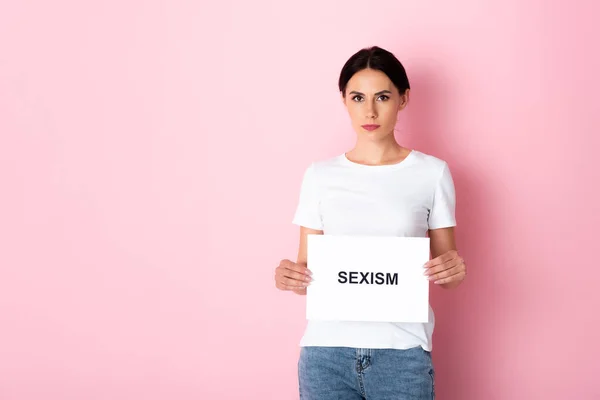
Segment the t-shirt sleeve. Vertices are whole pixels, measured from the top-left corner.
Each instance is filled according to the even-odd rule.
[[[429,229],[436,229],[456,226],[455,211],[456,201],[455,192],[455,188],[452,176],[447,163],[445,161],[441,175],[437,183],[428,219]]]
[[[314,164],[311,164],[305,171],[301,185],[299,199],[293,220],[293,224],[316,230],[322,230],[323,226],[319,206],[320,200],[318,186],[315,174]]]

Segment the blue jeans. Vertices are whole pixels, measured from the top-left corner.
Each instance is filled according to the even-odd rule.
[[[405,350],[393,349],[367,349],[343,347],[302,347],[298,364],[299,391],[301,400],[385,400],[389,399],[408,400],[431,400],[435,398],[434,389],[434,370],[430,354],[419,346]]]

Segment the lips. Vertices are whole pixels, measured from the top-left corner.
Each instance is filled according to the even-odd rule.
[[[372,131],[380,127],[380,125],[372,124],[368,124],[366,125],[362,125],[361,127],[366,130],[371,131]]]

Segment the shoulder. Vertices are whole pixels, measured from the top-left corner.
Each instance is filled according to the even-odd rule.
[[[414,157],[424,165],[433,168],[442,169],[447,167],[447,162],[444,160],[433,155],[416,150],[413,150]]]
[[[413,149],[411,156],[413,156],[415,160],[415,164],[433,174],[438,176],[449,169],[448,163],[444,160],[438,157]]]
[[[310,163],[306,169],[306,172],[311,175],[319,175],[326,174],[331,171],[343,165],[343,155],[338,155],[323,159],[315,160]]]
[[[337,155],[323,159],[317,160],[315,161],[311,164],[315,169],[320,170],[326,169],[339,166],[342,164],[342,159],[343,155]]]
[[[334,174],[333,171],[341,164],[339,160],[340,156],[336,156],[325,159],[314,160],[307,165],[304,169],[303,180],[303,186],[308,187],[312,187],[314,191],[319,188],[331,180],[331,178]]]

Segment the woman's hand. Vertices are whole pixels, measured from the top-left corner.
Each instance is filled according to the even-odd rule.
[[[456,250],[451,250],[431,260],[424,265],[425,270],[424,274],[429,277],[427,278],[437,284],[443,285],[446,287],[455,287],[463,281],[466,275],[466,266],[463,258],[459,256]]]
[[[312,272],[308,270],[306,264],[298,264],[286,259],[280,261],[279,265],[275,270],[275,279],[276,287],[281,290],[290,290],[297,294],[304,295],[306,294],[306,288],[312,279],[310,276]]]

